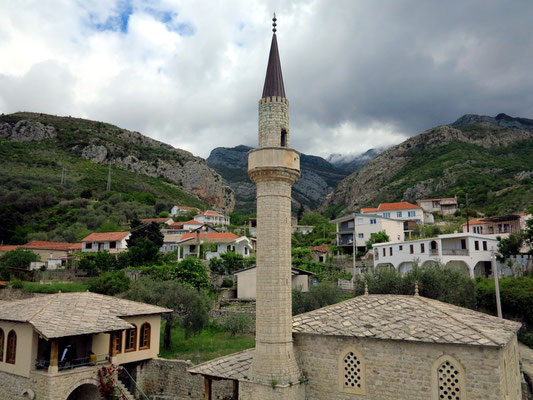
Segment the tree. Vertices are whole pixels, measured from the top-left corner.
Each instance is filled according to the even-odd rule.
[[[35,262],[40,260],[39,256],[32,252],[27,250],[21,249],[17,249],[6,253],[0,257],[0,265],[3,265],[9,268],[14,268],[29,269],[30,263]]]
[[[163,347],[167,350],[171,350],[171,331],[175,318],[179,317],[187,335],[201,331],[207,324],[209,319],[208,314],[211,307],[211,301],[206,293],[183,285],[176,280],[159,281],[144,277],[132,283],[131,287],[126,296],[132,300],[139,301],[172,309],[173,313],[164,313],[162,316],[166,322],[163,339]]]
[[[328,218],[316,212],[310,212],[304,214],[299,222],[300,225],[309,225],[316,226],[326,224],[330,223],[329,222]]]
[[[514,255],[519,254],[523,244],[524,240],[524,234],[521,232],[513,232],[506,238],[498,238],[498,249],[497,260],[500,262],[505,262],[509,258]]]
[[[148,238],[146,237],[136,238],[134,245],[129,246],[127,251],[119,254],[118,264],[122,268],[133,266],[154,265],[159,263],[161,256],[160,251],[160,247]]]
[[[126,291],[128,290],[130,285],[130,281],[125,275],[123,271],[109,271],[100,275],[99,277],[89,280],[89,290],[92,292],[108,295],[112,296]]]
[[[152,242],[160,249],[164,242],[164,235],[160,231],[158,224],[154,222],[146,225],[141,223],[139,220],[133,220],[131,223],[131,234],[127,241],[128,248],[134,246],[143,238],[149,239]]]
[[[378,243],[382,243],[389,242],[390,240],[389,236],[383,231],[375,233],[372,233],[368,241],[367,240],[365,244],[368,251],[369,250],[371,249],[373,244]]]
[[[182,284],[190,286],[197,289],[205,288],[209,287],[209,275],[206,267],[201,260],[193,257],[189,257],[180,262],[174,269],[174,278],[181,282]]]

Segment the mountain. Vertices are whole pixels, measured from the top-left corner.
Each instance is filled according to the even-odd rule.
[[[375,158],[386,149],[375,149],[373,148],[368,150],[362,154],[358,155],[344,155],[336,153],[329,156],[326,160],[331,164],[339,169],[343,170],[351,174],[351,173],[355,172],[360,169],[365,165],[371,160]]]
[[[255,186],[249,178],[247,173],[248,151],[253,148],[241,145],[231,148],[220,147],[213,149],[206,161],[208,165],[219,173],[234,190],[236,198],[236,208],[242,212],[255,212]],[[302,175],[293,187],[293,198],[296,208],[301,204],[310,209],[315,209],[325,196],[334,189],[341,180],[349,174],[343,170],[337,168],[324,159],[316,156],[302,154],[300,159]]]
[[[402,200],[413,201],[422,198],[458,195],[462,203],[467,192],[472,207],[488,215],[492,215],[524,210],[533,203],[533,119],[515,118],[500,113],[497,117],[466,115],[447,126],[438,126],[411,138],[385,151],[358,171],[345,178],[331,194],[322,202],[320,209],[325,211],[328,207],[343,208],[345,212],[357,210],[361,207]]]
[[[80,229],[97,229],[107,216],[110,221],[117,224],[124,223],[127,216],[150,217],[175,203],[201,207],[210,207],[231,213],[235,203],[233,191],[223,181],[219,174],[209,168],[203,159],[184,151],[134,132],[105,123],[75,118],[33,113],[16,113],[0,116],[0,217],[3,222],[16,216],[17,221],[11,221],[12,228],[0,227],[0,240],[9,241],[16,229],[47,235],[61,237],[63,230],[73,224],[81,224]],[[105,191],[109,170],[111,170],[111,191]],[[107,208],[106,213],[94,207]],[[89,221],[91,215],[96,219]]]

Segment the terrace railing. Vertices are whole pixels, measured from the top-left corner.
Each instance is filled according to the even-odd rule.
[[[97,365],[104,364],[109,362],[109,354],[105,354],[103,355],[96,355],[73,359],[61,361],[58,362],[58,370],[63,371],[85,366],[92,366]],[[35,363],[36,370],[47,370],[50,365],[50,359],[37,359]]]
[[[469,254],[469,250],[467,249],[442,249],[442,255],[451,255],[464,256],[468,256]]]

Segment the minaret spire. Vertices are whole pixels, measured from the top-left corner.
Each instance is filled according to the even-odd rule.
[[[285,93],[282,72],[279,54],[276,34],[277,28],[277,19],[275,13],[274,14],[272,28],[273,33],[269,57],[263,91],[262,98],[273,97],[277,97],[286,98]]]

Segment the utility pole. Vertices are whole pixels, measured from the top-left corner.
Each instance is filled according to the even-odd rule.
[[[466,217],[467,223],[466,221],[467,227],[467,233],[469,233],[469,204],[468,193],[466,193]]]
[[[352,256],[353,260],[353,269],[351,282],[352,284],[352,289],[354,289],[354,285],[356,268],[356,238],[355,223],[356,219],[354,215],[354,222],[353,241],[352,239],[353,247],[353,252]]]
[[[499,318],[502,318],[502,313],[500,297],[499,282],[499,274],[497,264],[495,258],[494,251],[494,247],[491,247],[491,263],[495,284],[496,303],[497,307],[497,314]]]
[[[107,185],[106,190],[109,191],[111,190],[111,164],[109,164],[108,172]]]

